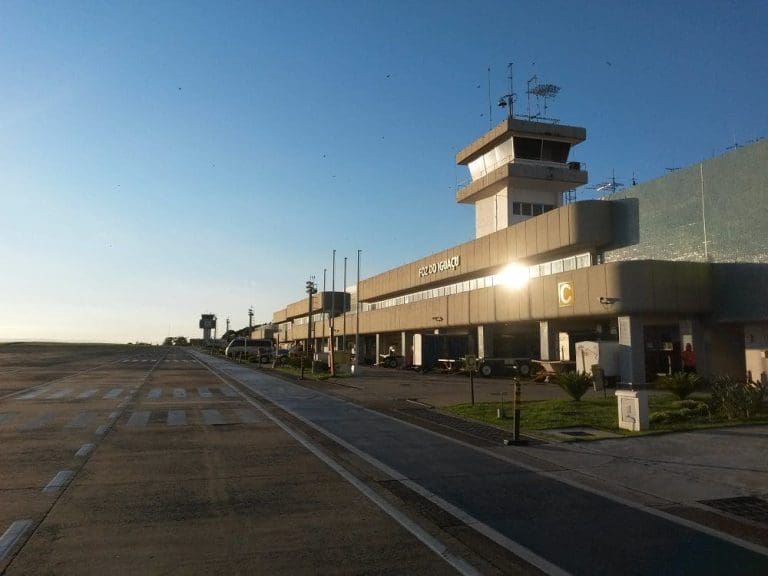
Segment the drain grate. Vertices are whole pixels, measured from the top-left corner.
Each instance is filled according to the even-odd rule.
[[[768,501],[758,497],[749,496],[739,497],[699,501],[701,503],[725,512],[751,520],[755,522],[768,525]]]
[[[575,437],[583,437],[594,436],[594,434],[587,432],[579,430],[568,430],[566,431],[560,431],[559,433]]]

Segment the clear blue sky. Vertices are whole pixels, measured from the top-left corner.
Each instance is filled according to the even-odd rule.
[[[615,175],[623,183],[659,178],[668,167],[686,166],[768,133],[767,1],[611,2],[399,2],[395,1],[303,2],[40,2],[3,0],[0,11],[0,340],[161,341],[169,334],[199,337],[199,314],[209,311],[242,327],[253,304],[256,322],[270,321],[273,311],[302,297],[306,277],[331,269],[331,250],[337,249],[337,287],[341,286],[342,257],[349,256],[348,283],[354,281],[357,248],[363,250],[362,276],[369,276],[473,238],[473,208],[455,204],[456,183],[467,178],[466,169],[454,166],[454,153],[488,129],[488,66],[493,102],[507,91],[507,63],[514,62],[519,111],[525,110],[525,81],[534,74],[563,88],[548,113],[565,123],[586,126],[589,138],[571,154],[588,165],[591,185]],[[494,125],[503,113],[493,105]]]

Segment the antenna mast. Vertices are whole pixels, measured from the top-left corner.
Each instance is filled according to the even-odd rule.
[[[509,93],[501,97],[498,102],[498,106],[502,108],[508,108],[508,118],[514,118],[513,106],[516,99],[516,96],[513,89],[513,63],[508,63],[508,69],[509,73],[508,77],[510,85],[509,86]]]

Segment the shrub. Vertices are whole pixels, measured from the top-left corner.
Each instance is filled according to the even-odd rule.
[[[713,410],[723,414],[728,419],[749,418],[760,410],[766,391],[765,385],[760,382],[746,382],[735,380],[729,376],[720,376],[715,379],[711,388],[711,401]]]
[[[696,374],[690,373],[678,372],[667,376],[662,377],[659,382],[659,386],[664,389],[668,390],[680,400],[685,400],[689,395],[695,391],[696,387],[700,383],[700,379]]]
[[[574,372],[565,372],[557,375],[556,382],[574,401],[580,401],[581,398],[593,384],[592,377],[585,372]]]

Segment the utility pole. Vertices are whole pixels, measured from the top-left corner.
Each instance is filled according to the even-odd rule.
[[[249,338],[250,338],[252,331],[253,323],[253,319],[254,313],[252,305],[248,310],[249,322]]]

